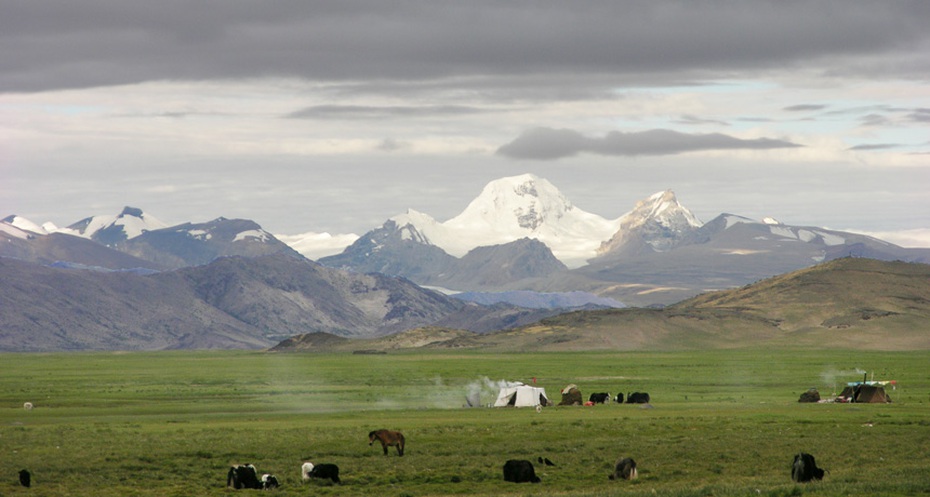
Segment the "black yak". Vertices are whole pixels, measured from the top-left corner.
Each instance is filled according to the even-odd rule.
[[[627,399],[626,403],[633,404],[648,404],[650,401],[650,397],[648,393],[642,392],[634,392],[627,395]]]
[[[249,463],[244,465],[232,466],[227,473],[227,486],[231,486],[236,489],[262,489],[262,484],[258,477],[254,466]]]
[[[791,476],[793,481],[802,483],[814,480],[822,480],[824,474],[824,470],[817,467],[814,456],[802,452],[794,456],[792,467]]]
[[[534,468],[531,462],[527,460],[508,460],[503,467],[504,480],[509,482],[520,483],[526,482],[539,483],[541,480],[536,476]]]
[[[638,475],[635,461],[631,458],[622,458],[616,462],[614,472],[609,475],[609,479],[612,480],[618,479],[631,480],[636,479]]]
[[[309,473],[308,476],[310,478],[331,479],[333,483],[341,483],[339,476],[339,470],[338,466],[334,464],[323,463],[321,464],[316,464]]]
[[[31,487],[31,475],[29,471],[24,469],[19,472],[19,478],[20,484],[24,487]]]
[[[599,403],[602,404],[610,399],[610,393],[592,393],[589,397],[589,402],[597,404]]]

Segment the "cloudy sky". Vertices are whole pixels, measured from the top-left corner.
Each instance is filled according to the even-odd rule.
[[[130,204],[170,224],[223,217],[251,218],[275,234],[365,232],[411,207],[443,221],[459,213],[489,180],[530,172],[549,180],[579,208],[614,219],[654,192],[669,189],[704,222],[725,211],[758,219],[769,215],[787,223],[875,233],[906,246],[930,246],[930,2],[922,0],[750,1],[736,0],[550,1],[232,0],[196,1],[71,0],[0,0],[0,218],[11,214],[63,226],[94,214],[116,214]]]

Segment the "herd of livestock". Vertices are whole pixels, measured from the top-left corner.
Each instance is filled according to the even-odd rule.
[[[278,488],[281,484],[275,475],[266,473],[259,477],[256,468],[251,464],[241,464],[230,467],[227,473],[227,486],[236,489],[261,489],[265,490]],[[791,477],[793,481],[802,483],[824,478],[825,471],[817,466],[814,456],[801,452],[794,456],[791,467]],[[532,461],[520,459],[506,460],[503,466],[503,479],[508,482],[521,483],[538,483],[542,480],[537,476]],[[305,460],[300,467],[301,479],[307,481],[315,479],[329,480],[334,484],[340,484],[339,466],[329,463],[313,463]],[[406,443],[406,439],[401,432],[383,429],[369,432],[369,446],[379,441],[386,457],[389,453],[389,447],[394,447],[398,456],[403,456]],[[591,394],[585,405],[610,402],[647,404],[651,401],[648,393],[636,392],[627,395],[626,400],[621,392],[614,398],[607,392]],[[612,473],[607,476],[611,480],[632,480],[638,477],[636,461],[629,457],[622,457],[616,462]],[[580,392],[573,384],[563,390],[563,404],[580,404]],[[31,473],[24,469],[19,472],[19,483],[26,488],[31,486]],[[547,458],[539,457],[537,463],[551,466],[556,465]],[[27,402],[24,407],[30,411],[33,405]]]
[[[227,486],[236,489],[275,489],[281,485],[276,475],[266,473],[259,477],[256,468],[251,464],[240,464],[229,468],[227,475]],[[800,483],[823,479],[825,471],[817,466],[814,456],[801,452],[794,456],[791,467],[791,479]],[[538,483],[542,480],[537,476],[532,462],[524,459],[510,459],[503,466],[503,479],[508,482],[519,483]],[[305,460],[300,467],[301,479],[307,481],[315,479],[329,480],[334,484],[340,484],[339,467],[331,463],[313,463]],[[406,439],[401,432],[383,429],[369,432],[369,446],[379,441],[386,457],[389,453],[389,447],[394,447],[398,456],[403,456],[406,443]],[[613,471],[607,476],[611,480],[632,480],[638,477],[637,465],[634,459],[627,457],[622,457],[615,463]],[[613,400],[608,393],[591,394],[588,403],[602,403],[612,400],[621,403],[625,402],[621,394]],[[648,394],[637,393],[627,396],[627,402],[649,403]],[[31,473],[24,469],[19,472],[19,483],[25,487],[31,487]],[[537,463],[553,467],[555,464],[547,458],[539,457]]]
[[[255,467],[249,464],[230,467],[227,477],[227,485],[237,489],[273,489],[279,486],[277,476],[270,474],[265,474],[259,479]],[[802,452],[794,456],[791,467],[791,477],[793,481],[801,483],[822,479],[825,471],[817,466],[814,456]],[[512,459],[506,461],[502,468],[504,481],[516,483],[538,483],[542,480],[537,476],[532,462],[524,459]],[[301,476],[304,481],[315,479],[328,479],[334,484],[341,483],[338,466],[330,463],[315,464],[308,461],[301,465]],[[404,437],[400,432],[385,430],[377,430],[369,433],[369,446],[376,441],[381,442],[385,455],[388,455],[388,446],[395,446],[399,456],[403,456]],[[637,464],[633,458],[623,457],[615,463],[613,472],[608,475],[609,480],[632,480],[638,477]],[[547,458],[539,457],[537,463],[552,466],[556,465]]]

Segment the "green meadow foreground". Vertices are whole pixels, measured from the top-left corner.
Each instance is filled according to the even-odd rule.
[[[737,350],[657,353],[564,353],[495,355],[477,352],[370,355],[334,354],[280,354],[220,351],[141,353],[0,354],[0,496],[195,496],[252,494],[259,491],[226,489],[226,472],[231,464],[253,463],[260,473],[275,473],[283,486],[271,495],[384,496],[479,495],[651,496],[930,495],[930,352],[799,351]],[[469,388],[483,387],[482,403],[493,402],[497,389],[487,388],[485,379],[534,381],[557,403],[561,387],[576,383],[583,393],[645,391],[652,396],[651,406],[609,404],[590,407],[502,408],[463,408]],[[890,404],[798,404],[799,394],[814,386],[824,397],[861,378],[864,369],[878,379],[897,380]],[[790,462],[797,451],[811,452],[829,473],[822,482],[795,485],[790,478]],[[533,460],[541,484],[504,483],[501,467],[508,458]],[[367,432],[380,428],[400,430],[407,436],[405,456],[368,446]],[[343,484],[301,481],[299,471],[302,460],[339,465]],[[639,478],[633,482],[607,480],[615,460],[630,455],[639,464]],[[33,474],[33,488],[20,487],[16,474],[25,467]],[[538,457],[549,458],[556,466],[535,464]]]

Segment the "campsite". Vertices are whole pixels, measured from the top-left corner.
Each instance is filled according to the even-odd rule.
[[[0,358],[0,489],[1,495],[94,496],[248,495],[257,491],[226,489],[226,475],[231,465],[251,463],[262,473],[274,473],[282,485],[270,495],[391,496],[462,495],[670,496],[803,495],[916,495],[930,489],[930,375],[927,352],[738,349],[709,351],[537,353],[500,355],[475,352],[426,352],[373,355],[211,351],[139,353],[5,354]],[[649,406],[609,403],[590,406],[487,407],[500,396],[499,380],[543,388],[554,402],[565,385],[576,384],[584,397],[595,392],[650,392]],[[895,378],[892,404],[797,403],[798,396],[813,386],[828,397],[848,382],[861,380],[865,368],[879,378]],[[542,456],[555,465],[536,465],[539,484],[504,482],[500,469],[509,458],[536,461]],[[800,484],[790,480],[792,457],[802,451],[813,454],[828,472],[822,481]],[[381,428],[402,431],[408,440],[403,458],[368,445],[368,432]],[[302,461],[338,464],[342,483],[300,481]],[[619,457],[635,457],[639,477],[631,482],[607,478]],[[32,489],[21,488],[16,474],[26,467],[32,474]],[[480,407],[468,407],[467,396],[478,386]]]

